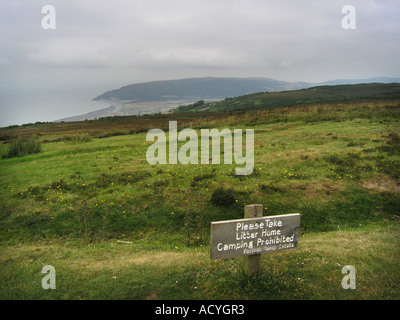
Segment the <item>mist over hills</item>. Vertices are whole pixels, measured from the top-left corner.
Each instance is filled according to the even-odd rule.
[[[373,77],[375,78],[359,79],[339,79],[327,81],[321,83],[315,84],[313,85],[338,85],[343,84],[341,85],[348,84],[352,84],[373,83],[400,83],[400,78],[386,77]]]

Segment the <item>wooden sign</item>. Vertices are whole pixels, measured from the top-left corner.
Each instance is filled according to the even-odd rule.
[[[242,219],[214,222],[211,223],[211,259],[222,259],[243,256],[260,254],[266,252],[297,248],[299,237],[300,217],[299,213]],[[261,206],[262,213],[262,205],[253,205],[256,206]]]

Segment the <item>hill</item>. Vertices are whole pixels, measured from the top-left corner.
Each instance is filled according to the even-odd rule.
[[[340,79],[332,80],[320,83],[294,82],[281,81],[269,78],[261,77],[238,78],[234,77],[226,78],[206,77],[204,78],[193,78],[173,80],[155,81],[133,84],[121,87],[121,88],[108,91],[96,97],[92,100],[110,99],[117,100],[127,100],[133,102],[164,101],[211,99],[223,99],[227,97],[234,97],[258,92],[290,90],[302,89],[315,86],[353,84],[368,83],[387,83],[400,82],[400,78],[392,78],[384,77],[364,79]]]
[[[380,83],[387,83],[400,82],[400,78],[392,78],[384,77],[364,79],[342,79],[332,80],[320,83],[294,82],[281,81],[268,78],[255,77],[249,78],[224,78],[208,77],[206,78],[194,78],[174,80],[156,81],[128,85],[114,90],[108,91],[96,97],[92,100],[109,100],[111,104],[110,107],[84,114],[66,118],[55,120],[55,122],[62,121],[75,121],[113,116],[127,116],[169,112],[179,106],[188,106],[190,107],[180,108],[174,112],[189,110],[197,111],[203,108],[196,108],[203,104],[190,105],[202,100],[206,103],[211,103],[216,101],[220,101],[228,97],[235,97],[260,92],[302,89],[317,86],[344,84],[369,83],[375,82]],[[212,106],[208,104],[207,108]]]
[[[221,99],[252,93],[264,91],[289,90],[309,87],[312,85],[304,82],[290,82],[282,81],[266,78],[223,78],[208,77],[204,78],[194,78],[174,80],[158,81],[140,83],[124,86],[118,89],[105,92],[92,100],[108,99],[127,100],[140,102],[149,101],[186,100],[191,99]]]
[[[274,92],[263,92],[241,96],[233,98],[227,98],[223,101],[206,104],[201,104],[197,103],[176,108],[173,112],[176,113],[192,111],[209,111],[232,110],[262,108],[268,108],[280,106],[291,106],[301,104],[320,103],[338,101],[347,101],[365,99],[396,99],[400,98],[400,83],[394,83],[387,84],[379,83],[369,83],[367,84],[341,85],[327,86],[318,86],[297,90]]]

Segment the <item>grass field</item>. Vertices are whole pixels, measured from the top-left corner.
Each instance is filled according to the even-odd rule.
[[[400,159],[400,100],[387,100],[371,102],[317,104],[306,106],[262,110],[117,118],[73,123],[39,124],[0,129],[1,146],[0,173],[0,299],[400,299],[400,279],[398,275],[400,264]],[[167,129],[169,120],[178,120],[178,128],[208,128],[255,129],[255,169],[250,176],[234,176],[235,165],[150,165],[146,160],[146,151],[152,142],[146,142],[146,132],[153,128]],[[298,249],[262,255],[262,273],[255,279],[249,279],[242,273],[242,258],[212,261],[209,257],[210,221],[243,218],[244,205],[261,202],[264,206],[264,216],[297,212],[301,214],[301,233]],[[36,136],[41,143],[40,152],[19,157],[6,157],[8,147],[16,136]],[[43,290],[41,285],[43,265],[53,265],[57,272],[57,290]],[[357,290],[344,290],[341,286],[343,265],[353,265],[357,271]],[[218,202],[213,201],[217,190],[224,190],[224,197]],[[133,244],[119,244],[117,240],[129,241]]]

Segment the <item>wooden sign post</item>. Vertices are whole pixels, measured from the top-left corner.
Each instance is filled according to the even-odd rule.
[[[250,277],[257,275],[261,260],[261,253],[296,248],[299,240],[300,214],[298,213],[284,215],[270,216],[263,217],[263,205],[257,204],[245,206],[244,219],[233,220],[214,222],[211,223],[211,259],[222,259],[243,256],[244,272]]]
[[[243,257],[243,267],[245,274],[246,274],[250,277],[257,275],[261,262],[261,254],[257,254],[251,255],[247,255]],[[263,215],[263,205],[261,204],[257,204],[255,205],[249,205],[245,206],[244,214],[244,218],[261,218]]]

